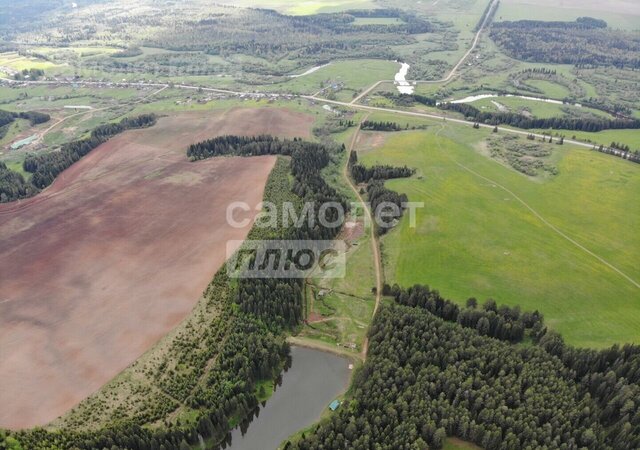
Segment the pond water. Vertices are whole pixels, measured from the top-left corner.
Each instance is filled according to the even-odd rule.
[[[413,85],[406,81],[406,76],[410,67],[410,65],[406,63],[400,63],[401,67],[398,73],[396,73],[394,80],[395,80],[395,84],[398,90],[402,94],[413,94],[415,89]]]
[[[330,63],[326,63],[328,64],[325,64],[313,67],[304,72],[300,74],[297,74],[289,75],[290,78],[297,78],[305,76],[313,73],[320,69],[321,69],[330,65]]]
[[[448,101],[451,103],[457,104],[462,103],[471,103],[480,100],[485,99],[505,97],[514,97],[534,101],[538,101],[555,104],[562,105],[564,104],[563,101],[551,99],[542,98],[530,96],[507,94],[503,95],[491,94],[480,94],[466,97],[461,99]],[[580,107],[581,105],[576,103],[572,106]]]
[[[260,411],[258,416],[250,423],[244,437],[239,427],[231,432],[231,445],[226,449],[235,450],[275,450],[282,442],[295,433],[315,423],[336,397],[346,391],[352,371],[349,368],[350,361],[339,356],[316,350],[294,346],[291,350],[292,360],[292,367],[282,375],[282,383]]]

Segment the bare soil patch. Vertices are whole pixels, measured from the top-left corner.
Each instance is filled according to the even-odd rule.
[[[224,262],[227,239],[244,239],[250,227],[232,228],[226,222],[226,207],[232,201],[245,201],[252,207],[261,202],[265,184],[276,157],[218,158],[192,163],[186,160],[186,145],[221,134],[271,134],[283,136],[309,136],[313,117],[279,108],[239,109],[216,112],[185,113],[163,118],[152,128],[127,132],[99,147],[62,174],[49,189],[32,199],[0,206],[0,287],[0,381],[0,427],[21,428],[46,424],[79,403],[139,357],[146,350],[189,315],[205,287]]]
[[[359,153],[364,154],[371,151],[381,147],[385,144],[387,138],[390,133],[371,131],[363,131],[358,134],[356,145]]]

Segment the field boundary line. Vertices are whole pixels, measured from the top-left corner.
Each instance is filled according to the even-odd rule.
[[[379,244],[375,233],[375,229],[372,212],[370,208],[364,200],[353,181],[349,175],[349,169],[350,154],[354,149],[356,145],[357,139],[360,133],[360,125],[369,118],[370,112],[363,117],[358,125],[351,140],[347,151],[346,160],[343,171],[343,175],[346,180],[359,201],[362,205],[365,213],[368,217],[371,227],[371,244],[374,261],[374,266],[376,277],[376,292],[374,309],[372,315],[372,321],[375,316],[379,307],[381,301],[382,283],[382,271]],[[362,356],[365,360],[368,350],[368,337],[365,335],[362,352]]]
[[[457,161],[447,154],[449,157],[456,165],[474,175],[498,187],[509,194],[528,210],[545,225],[566,240],[586,253],[595,258],[600,262],[623,277],[634,285],[635,287],[640,288],[640,284],[629,276],[613,265],[566,234],[551,223],[526,202],[511,190],[497,182],[479,173]],[[441,149],[440,143],[437,148]],[[435,134],[438,136],[440,130]]]

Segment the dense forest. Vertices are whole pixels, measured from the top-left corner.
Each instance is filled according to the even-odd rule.
[[[389,53],[388,46],[397,43],[408,42],[407,37],[413,34],[429,32],[432,28],[429,23],[412,14],[393,9],[381,9],[371,13],[357,10],[331,14],[320,14],[305,16],[286,16],[271,10],[259,9],[241,11],[224,11],[225,16],[186,22],[178,25],[179,29],[170,36],[155,37],[145,44],[183,51],[201,51],[214,55],[245,54],[272,60],[280,59],[285,56],[296,61],[313,59],[314,61],[334,59],[342,54],[353,56],[355,52],[368,57],[381,56]],[[356,17],[395,17],[402,21],[396,25],[353,25]],[[263,25],[259,28],[255,27],[256,22]]]
[[[401,58],[392,47],[416,43],[415,35],[434,31],[434,25],[413,13],[392,8],[382,8],[371,10],[351,10],[342,12],[295,16],[282,14],[270,9],[250,8],[238,8],[221,5],[175,5],[165,17],[155,13],[153,2],[149,2],[150,9],[123,10],[123,4],[105,5],[102,13],[79,11],[72,17],[55,17],[45,25],[50,30],[48,44],[59,45],[78,40],[100,42],[108,34],[108,43],[125,43],[128,48],[109,57],[91,59],[83,62],[88,67],[114,72],[133,72],[165,74],[212,74],[229,70],[230,65],[236,66],[239,73],[249,73],[255,76],[285,76],[295,70],[344,58],[370,58],[393,60]],[[393,18],[398,20],[388,24],[363,24],[356,22],[360,18]],[[166,49],[174,52],[155,52],[140,54],[135,50],[141,46]],[[207,58],[207,54],[218,56],[226,61],[221,62],[220,58]],[[128,15],[124,24],[120,13]]]
[[[491,29],[490,36],[506,53],[515,58],[526,61],[565,64],[572,64],[580,67],[613,66],[619,68],[640,69],[640,36],[636,33],[608,29],[605,21],[584,17],[572,22],[549,22],[529,20],[510,22],[510,21],[494,23]]]
[[[637,401],[640,393],[640,346],[613,347],[602,351],[578,350],[565,345],[559,336],[543,327],[541,315],[534,313],[521,313],[518,308],[499,307],[491,300],[479,309],[475,299],[469,299],[467,308],[462,309],[425,287],[419,286],[406,290],[387,286],[386,291],[395,297],[395,305],[382,306],[369,332],[370,342],[369,355],[363,367],[355,376],[351,396],[338,412],[304,435],[301,440],[286,445],[288,449],[312,449],[371,448],[373,444],[380,448],[404,448],[409,449],[442,448],[446,436],[456,436],[487,449],[561,448],[634,449],[640,445],[640,406]],[[518,342],[521,329],[532,329],[528,334],[534,345],[511,344],[505,341]],[[511,324],[512,333],[492,338],[500,324]]]

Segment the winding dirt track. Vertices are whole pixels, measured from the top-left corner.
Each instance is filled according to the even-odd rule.
[[[226,240],[245,238],[249,227],[237,229],[226,224],[226,206],[233,201],[246,201],[252,208],[262,200],[265,183],[276,157],[218,158],[193,163],[186,161],[186,145],[220,134],[271,134],[283,136],[308,136],[314,119],[308,115],[275,108],[253,108],[163,117],[155,127],[123,133],[101,146],[59,176],[50,188],[30,200],[0,206],[0,406],[0,427],[21,428],[45,424],[70,409],[125,368],[187,316],[212,277],[225,260]]]
[[[372,253],[376,278],[376,293],[374,309],[372,315],[372,320],[375,315],[379,307],[381,301],[382,285],[382,265],[379,246],[378,239],[372,227],[371,240]],[[351,177],[349,176],[348,165],[349,158],[347,157],[343,171],[343,175],[354,193],[362,205],[369,222],[373,228],[374,224],[372,213],[369,204],[365,202],[357,187]],[[348,148],[349,153],[354,149],[358,139],[361,124],[368,119],[369,115],[367,113],[363,118],[353,135]],[[362,351],[362,359],[365,360],[368,350],[368,337],[365,336]]]

